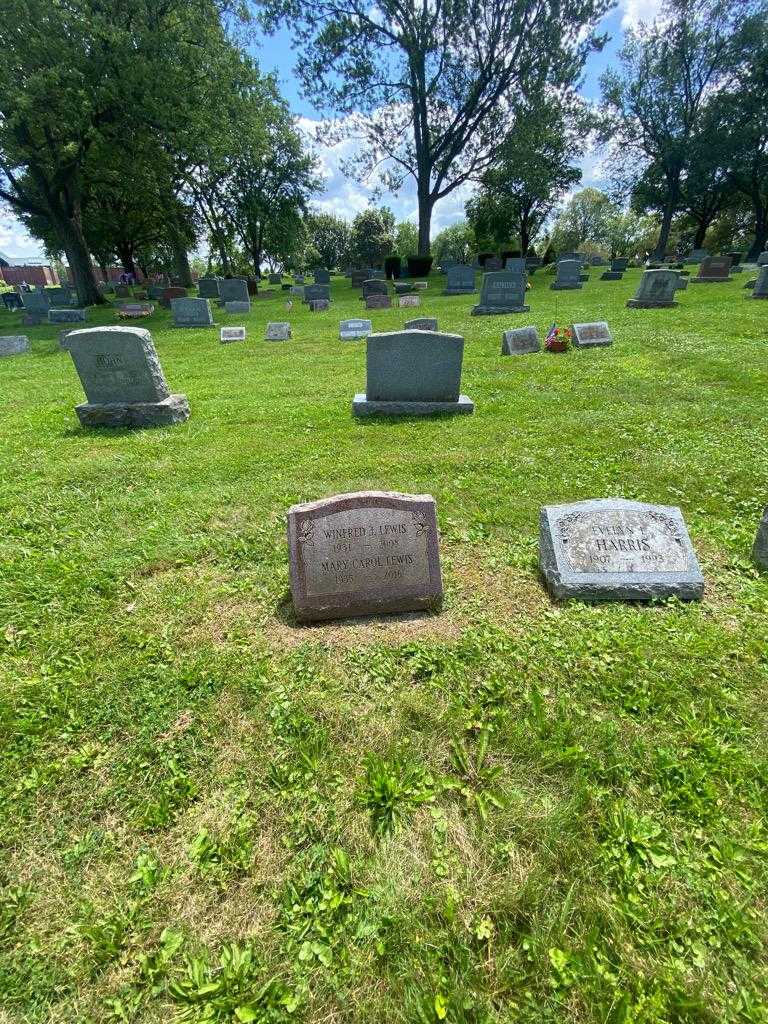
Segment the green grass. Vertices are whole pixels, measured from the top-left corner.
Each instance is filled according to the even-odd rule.
[[[435,276],[419,310],[372,311],[375,327],[390,330],[414,315],[432,316],[467,339],[462,389],[477,405],[470,418],[356,422],[349,407],[365,380],[365,344],[338,341],[338,319],[362,314],[347,281],[334,281],[332,310],[313,315],[294,304],[292,342],[265,343],[264,323],[285,317],[284,298],[259,301],[245,318],[215,313],[217,323],[247,323],[249,341],[220,347],[217,330],[174,330],[161,309],[149,321],[171,388],[189,395],[193,415],[185,426],[136,433],[81,430],[73,410],[83,395],[69,355],[57,350],[58,327],[28,328],[34,352],[0,363],[0,1022],[405,1022],[645,1024],[766,1021],[768,576],[753,569],[748,554],[767,489],[768,304],[744,300],[743,275],[724,285],[687,289],[674,310],[626,310],[640,273],[617,283],[590,282],[579,292],[551,292],[543,275],[533,277],[530,315],[471,319],[472,297],[443,298]],[[297,627],[288,601],[285,511],[291,503],[367,487],[431,493],[437,500],[447,600],[442,614]],[[608,494],[681,506],[708,583],[701,605],[553,605],[536,575],[539,506]],[[530,322],[544,329],[558,321],[608,319],[616,341],[611,349],[501,358],[501,330]],[[20,316],[0,311],[3,333],[19,333]],[[98,310],[90,323],[115,322],[113,311]]]

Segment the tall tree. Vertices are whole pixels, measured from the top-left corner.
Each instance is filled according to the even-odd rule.
[[[313,250],[322,266],[329,269],[339,269],[350,260],[351,232],[348,222],[330,213],[320,212],[310,212],[306,218],[307,229]]]
[[[271,31],[284,22],[292,23],[300,51],[296,70],[306,95],[321,109],[344,115],[341,131],[364,140],[359,154],[348,166],[362,179],[377,173],[386,188],[396,192],[409,175],[415,181],[419,216],[419,255],[429,254],[433,205],[467,181],[478,179],[491,163],[499,140],[519,117],[534,116],[546,94],[569,95],[576,85],[587,54],[604,42],[594,34],[593,27],[611,5],[612,0],[320,0],[302,5],[295,0],[257,0],[265,27]]]
[[[174,126],[193,116],[197,103],[212,102],[207,92],[212,50],[225,39],[216,0],[113,0],[108,4],[95,0],[70,0],[66,3],[53,3],[48,0],[5,0],[0,29],[0,196],[15,212],[32,214],[47,221],[67,258],[81,303],[102,302],[93,271],[83,224],[84,187],[98,145],[124,147],[144,132],[154,133],[157,138],[173,134]]]
[[[358,214],[353,221],[351,231],[351,250],[353,258],[360,266],[370,266],[381,263],[394,249],[395,217],[391,210],[385,207],[380,209],[370,208]]]
[[[620,70],[609,70],[600,78],[606,121],[602,138],[611,138],[616,176],[631,189],[651,165],[663,191],[662,219],[654,256],[661,258],[665,255],[674,216],[681,206],[683,184],[690,162],[701,149],[702,134],[706,127],[705,110],[711,97],[733,82],[742,56],[744,22],[756,8],[756,0],[734,0],[726,5],[716,0],[666,0],[661,18],[649,26],[643,24],[627,32],[623,49],[619,52]]]

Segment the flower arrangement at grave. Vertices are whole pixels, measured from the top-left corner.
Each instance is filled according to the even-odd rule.
[[[572,330],[568,327],[559,327],[553,323],[546,337],[545,344],[545,350],[552,352],[566,352],[570,347],[572,340]]]

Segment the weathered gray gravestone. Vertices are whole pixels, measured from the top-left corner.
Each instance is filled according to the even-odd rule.
[[[28,337],[23,335],[16,336],[10,335],[8,336],[0,336],[0,357],[17,355],[26,353],[30,351],[30,345]]]
[[[747,296],[747,298],[756,299],[768,299],[768,265],[761,268],[753,288],[752,294]]]
[[[435,500],[429,495],[411,495],[371,491],[340,495],[319,501],[292,506],[287,517],[291,590],[296,617],[301,621],[316,621],[356,616],[439,609],[443,599]]]
[[[702,260],[700,265],[698,275],[690,280],[693,283],[717,283],[730,280],[731,257],[718,257],[708,256]]]
[[[549,286],[553,290],[568,290],[581,289],[583,283],[581,280],[581,261],[564,259],[559,261],[556,266],[556,280]]]
[[[200,298],[215,299],[220,299],[220,290],[219,292],[220,279],[214,277],[212,278],[200,278],[198,282],[198,295]],[[149,289],[151,297],[158,298],[159,295],[152,294],[153,289]],[[156,287],[154,290],[157,291]]]
[[[758,566],[763,569],[768,569],[768,505],[764,510],[757,530],[752,552],[753,559]]]
[[[539,352],[541,348],[536,326],[527,326],[520,328],[508,330],[503,333],[501,355],[526,354]]]
[[[220,344],[226,344],[238,341],[246,341],[246,330],[244,326],[237,326],[235,327],[222,327],[220,330]]]
[[[475,269],[470,266],[458,265],[450,266],[447,272],[447,283],[446,288],[443,292],[443,295],[456,295],[471,294],[475,292]]]
[[[405,281],[393,281],[393,288],[396,294],[400,295],[403,294],[408,294],[415,291],[415,282]]]
[[[370,319],[349,319],[341,321],[339,334],[340,340],[355,340],[368,337],[372,332],[372,323]]]
[[[330,299],[313,299],[308,302],[308,305],[310,312],[315,312],[326,311],[330,309]]]
[[[351,286],[354,288],[360,289],[363,285],[365,281],[369,279],[370,275],[370,271],[368,270],[356,269],[351,272]]]
[[[315,284],[324,285],[329,285],[331,277],[330,273],[327,269],[321,268],[316,268],[313,273]]]
[[[493,256],[485,260],[484,268],[485,272],[495,272],[503,270],[502,260],[497,256]]]
[[[626,306],[630,308],[670,308],[679,305],[674,299],[675,292],[679,286],[679,276],[676,271],[664,269],[644,270],[635,297],[627,301]]]
[[[386,280],[374,279],[366,279],[362,285],[362,298],[365,299],[371,295],[377,294],[388,295],[388,285]]]
[[[365,300],[366,309],[380,309],[391,308],[392,304],[392,300],[389,295],[381,294],[371,294],[366,297]]]
[[[285,341],[290,339],[292,335],[290,322],[268,322],[266,328],[265,340],[270,341]]]
[[[175,327],[201,327],[214,325],[209,299],[185,297],[171,299],[171,309]]]
[[[399,307],[407,307],[411,308],[420,306],[421,302],[420,296],[413,294],[406,295],[398,295],[398,303]]]
[[[522,265],[522,270],[518,272],[508,270],[483,274],[479,304],[473,307],[471,311],[472,315],[496,315],[525,312],[529,311],[530,307],[525,303],[526,287],[526,276],[523,261],[519,261]]]
[[[137,327],[110,326],[70,331],[66,344],[86,394],[87,402],[75,408],[82,426],[106,426],[113,427],[167,425],[182,422],[189,417],[189,405],[185,395],[170,393],[149,331]]]
[[[223,303],[223,307],[226,313],[230,314],[249,313],[251,309],[250,301],[232,300]]]
[[[758,255],[757,262],[757,266],[761,267],[768,264],[768,250],[765,250]]]
[[[268,279],[269,284],[282,284],[282,275],[277,273],[272,273],[274,274],[269,274]]]
[[[87,319],[87,311],[84,309],[56,309],[50,308],[48,311],[48,323],[70,323],[85,322]]]
[[[624,272],[626,271],[628,264],[628,258],[618,258],[612,260],[609,269],[602,274],[600,279],[609,281],[622,280]]]
[[[617,499],[597,499],[565,505],[543,507],[540,516],[540,568],[549,591],[554,598],[580,598],[586,600],[644,600],[673,597],[685,600],[699,600],[703,596],[704,580],[679,508]]]
[[[234,278],[232,279],[223,279],[219,281],[219,302],[220,306],[224,306],[226,302],[249,302],[249,296],[247,280],[240,278]]]
[[[304,301],[308,303],[315,300],[328,300],[330,303],[330,285],[309,284],[304,286]]]
[[[571,327],[572,337],[574,346],[580,348],[609,346],[614,343],[607,322],[574,323]]]
[[[24,309],[34,314],[46,314],[50,308],[50,301],[45,292],[39,292],[24,292],[22,295]]]
[[[404,326],[404,330],[422,330],[434,332],[438,332],[438,320],[435,318],[417,318],[405,322]]]
[[[76,297],[69,287],[58,287],[47,289],[47,293],[52,306],[58,307],[72,305]]]
[[[701,248],[692,250],[691,254],[685,259],[685,262],[691,264],[700,263],[709,256],[709,250]]]
[[[365,393],[354,395],[353,412],[356,416],[377,415],[427,415],[440,412],[464,414],[474,412],[474,403],[460,392],[464,340],[462,336],[421,331],[398,331],[370,335],[367,340],[367,388]]]

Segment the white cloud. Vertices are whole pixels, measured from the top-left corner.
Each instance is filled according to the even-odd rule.
[[[621,0],[620,7],[623,11],[621,25],[623,29],[633,28],[641,23],[650,24],[660,15],[664,0]]]
[[[29,235],[24,227],[5,207],[0,213],[0,251],[11,258],[39,257],[42,253],[42,246],[40,242]]]

